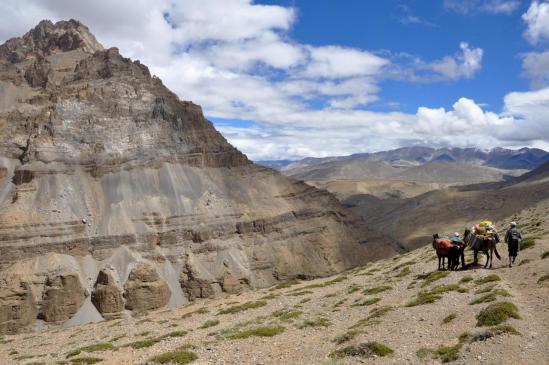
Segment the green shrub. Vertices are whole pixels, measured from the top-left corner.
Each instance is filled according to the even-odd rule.
[[[421,348],[416,351],[416,353],[417,357],[421,359],[425,359],[426,358],[430,355],[432,354],[432,350],[431,350],[427,348]]]
[[[480,297],[475,299],[468,304],[470,305],[474,305],[488,302],[492,302],[496,300],[496,295],[493,293],[488,293],[490,294],[486,294]]]
[[[131,347],[134,349],[138,349],[150,347],[154,345],[162,340],[161,338],[150,338],[152,339],[148,339],[137,341],[124,345],[126,347]]]
[[[411,273],[411,271],[409,267],[404,267],[399,273],[394,276],[397,277],[403,277]]]
[[[71,359],[70,361],[71,365],[87,365],[99,363],[100,362],[104,360],[100,358],[90,357],[81,357],[83,358],[79,358]]]
[[[345,342],[349,341],[355,337],[359,332],[359,331],[354,330],[350,330],[342,334],[336,336],[333,340],[336,344],[341,344]]]
[[[98,343],[92,345],[81,347],[71,351],[66,354],[66,358],[73,357],[79,355],[82,351],[87,352],[94,352],[112,350],[116,348],[110,343]]]
[[[485,287],[478,289],[473,293],[475,294],[482,294],[490,292],[498,285],[496,284],[492,284],[494,285],[489,285]]]
[[[499,302],[491,304],[482,310],[476,317],[477,321],[477,326],[490,326],[497,325],[505,321],[510,318],[514,318],[518,319],[520,318],[517,307],[513,303],[507,302]]]
[[[218,314],[232,314],[251,309],[262,307],[267,305],[267,301],[263,301],[259,301],[251,302],[247,302],[243,304],[229,307],[224,309],[220,310]]]
[[[436,358],[440,359],[443,363],[446,363],[457,360],[459,357],[459,352],[462,346],[461,342],[459,344],[452,346],[444,346],[442,345],[437,348],[433,353],[433,357]]]
[[[191,363],[199,357],[193,352],[186,350],[180,350],[169,352],[153,357],[150,361],[154,363],[163,364],[178,364],[182,365]]]
[[[330,353],[329,357],[337,359],[341,359],[347,357],[355,357],[368,358],[376,356],[383,357],[391,354],[395,351],[385,345],[375,341],[371,341],[373,342],[362,343],[354,346],[350,346],[334,351]]]

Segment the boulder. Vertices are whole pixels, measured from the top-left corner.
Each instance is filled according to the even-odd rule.
[[[78,273],[64,273],[62,274],[53,274],[47,277],[45,284],[43,295],[38,318],[42,319],[47,322],[60,322],[70,319],[76,313],[83,303],[85,299],[85,291],[81,284]]]
[[[183,268],[181,272],[179,280],[181,287],[183,291],[187,296],[188,300],[194,300],[197,298],[211,298],[216,295],[216,291],[214,285],[220,286],[218,283],[213,283],[211,278],[207,278],[202,276],[189,262]]]
[[[35,301],[31,291],[31,287],[29,283],[16,276],[8,276],[0,280],[0,334],[11,334],[16,333],[30,325],[35,321],[37,314],[37,309]]]
[[[109,319],[120,317],[120,316],[124,309],[123,291],[118,284],[109,270],[105,268],[99,272],[91,297],[91,301],[104,318]]]
[[[166,282],[160,278],[154,267],[147,264],[141,263],[134,267],[131,271],[124,287],[124,296],[126,300],[125,308],[134,311],[140,312],[157,309],[165,306],[170,300],[171,292]]]

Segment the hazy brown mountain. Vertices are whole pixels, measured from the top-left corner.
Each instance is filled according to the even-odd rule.
[[[116,48],[104,49],[84,25],[73,20],[55,23],[44,21],[22,37],[11,39],[0,47],[0,266],[3,270],[0,285],[0,332],[14,332],[37,323],[62,322],[68,325],[127,315],[131,311],[138,312],[185,303],[189,299],[241,292],[249,288],[261,288],[290,278],[327,276],[392,251],[388,245],[375,246],[352,215],[331,195],[252,163],[224,139],[204,117],[199,106],[179,99],[140,63],[123,57]]]

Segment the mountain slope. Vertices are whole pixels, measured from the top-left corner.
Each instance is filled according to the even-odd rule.
[[[0,237],[0,268],[4,269],[0,289],[0,332],[13,332],[35,324],[36,319],[47,322],[74,324],[116,317],[166,306],[173,307],[198,297],[208,297],[263,287],[291,278],[326,276],[394,251],[388,246],[374,246],[368,243],[369,236],[360,232],[363,226],[329,194],[283,176],[269,169],[255,165],[226,141],[204,117],[199,106],[180,100],[140,63],[121,56],[116,48],[104,49],[84,25],[72,20],[55,23],[44,21],[22,37],[9,40],[0,47]]]
[[[495,223],[500,227],[511,219],[520,220],[525,237],[538,236],[533,246],[520,252],[515,266],[511,269],[506,267],[506,261],[494,261],[494,268],[490,271],[474,265],[456,272],[437,271],[436,257],[430,244],[406,254],[368,264],[334,277],[306,282],[292,282],[268,289],[222,298],[200,300],[182,308],[153,312],[146,316],[39,333],[5,336],[0,347],[0,361],[4,364],[19,364],[20,360],[50,363],[93,358],[102,359],[101,364],[130,364],[159,363],[175,353],[186,359],[197,357],[191,364],[237,364],[260,363],[267,365],[290,364],[417,364],[449,362],[453,364],[545,364],[549,356],[549,314],[546,307],[546,299],[549,294],[549,273],[543,253],[549,251],[549,224],[546,213],[549,204],[547,200]],[[490,306],[506,301],[517,307],[518,318],[504,318],[497,326],[478,325],[477,315]],[[372,341],[390,348],[373,354],[365,350]],[[499,250],[503,257],[507,255],[505,245],[500,245]],[[471,251],[466,251],[466,262],[472,263]]]

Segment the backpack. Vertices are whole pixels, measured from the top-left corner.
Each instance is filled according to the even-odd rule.
[[[515,228],[513,228],[509,230],[511,240],[518,241],[519,239],[519,231]]]

